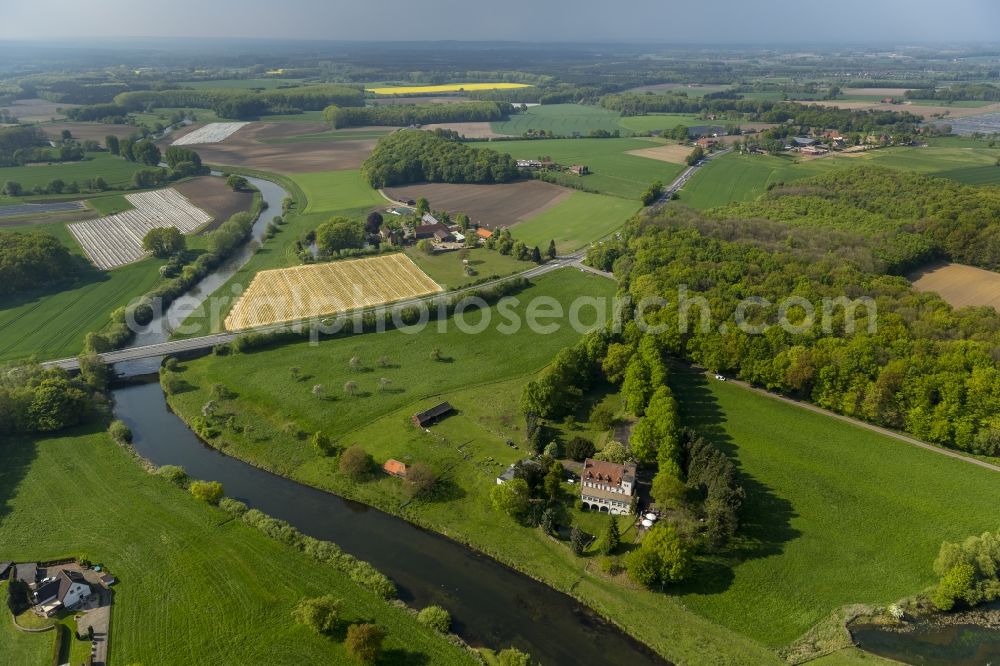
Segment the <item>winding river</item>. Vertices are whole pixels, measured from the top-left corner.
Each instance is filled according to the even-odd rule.
[[[454,615],[454,631],[472,645],[500,649],[512,645],[526,651],[542,664],[595,666],[626,663],[641,666],[666,663],[663,659],[570,597],[509,568],[458,543],[380,511],[261,470],[204,445],[168,407],[154,373],[147,382],[114,389],[115,416],[130,425],[136,452],[156,465],[179,464],[193,477],[220,481],[228,494],[270,515],[289,522],[307,535],[336,543],[346,551],[369,562],[394,580],[404,601],[418,608],[432,603],[442,605]],[[179,300],[134,339],[133,346],[165,341],[184,317],[240,269],[255,252],[250,244]],[[249,177],[250,182],[260,190],[268,206],[254,226],[253,237],[259,241],[267,225],[280,212],[285,190],[270,181]],[[117,373],[136,378],[156,372],[162,359],[145,359],[116,365]]]

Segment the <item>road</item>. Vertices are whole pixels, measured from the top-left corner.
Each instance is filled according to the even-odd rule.
[[[696,172],[708,161],[732,152],[733,148],[728,148],[708,155],[698,164],[687,167],[665,190],[663,194],[659,200],[653,204],[653,208],[658,208],[671,200],[674,194],[685,185]]]
[[[297,322],[284,322],[280,324],[247,330],[214,334],[122,349],[105,353],[100,355],[101,360],[107,364],[111,364],[210,349],[217,345],[232,342],[241,334],[251,332],[268,333],[291,328]],[[444,292],[398,302],[345,312],[339,314],[343,316],[354,316],[360,313],[377,311],[387,308],[400,308],[433,301],[439,298],[448,298],[486,288],[520,278],[532,279],[566,266],[577,266],[607,277],[611,275],[582,266],[581,262],[585,255],[585,249],[572,254],[558,257],[544,264],[536,266],[516,274],[456,290]],[[74,372],[79,366],[77,358],[65,358],[42,363],[42,367],[55,367]]]

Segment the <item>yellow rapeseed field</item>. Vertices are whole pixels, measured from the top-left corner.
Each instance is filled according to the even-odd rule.
[[[366,91],[381,95],[401,95],[428,94],[467,91],[510,89],[532,87],[528,84],[514,83],[501,83],[463,83],[425,86],[410,86],[366,88]]]
[[[233,331],[324,316],[366,307],[389,303],[444,291],[405,254],[398,253],[384,256],[346,260],[265,271],[258,273],[225,320],[225,329]]]

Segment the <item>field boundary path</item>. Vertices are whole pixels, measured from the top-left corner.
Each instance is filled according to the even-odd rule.
[[[281,323],[267,326],[132,347],[100,354],[99,358],[106,364],[133,361],[179,353],[206,350],[220,344],[230,343],[244,333],[270,333],[290,329],[302,321]],[[546,263],[512,275],[451,291],[440,292],[416,298],[333,314],[329,316],[351,316],[387,309],[400,308],[471,292],[501,284],[519,278],[531,279],[564,267],[578,267],[582,270],[590,269],[580,263],[586,254],[584,249],[572,254],[558,257]],[[79,370],[78,358],[66,358],[43,362],[39,365],[48,368],[59,368],[69,371]],[[609,274],[596,271],[601,276],[614,278]]]

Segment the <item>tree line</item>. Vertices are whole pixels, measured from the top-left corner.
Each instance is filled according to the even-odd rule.
[[[439,133],[416,130],[402,130],[380,138],[374,150],[362,165],[362,173],[371,186],[376,188],[420,182],[469,183],[502,183],[514,180],[519,174],[515,161],[510,155],[487,149],[477,149],[443,137]]]
[[[381,105],[361,107],[347,107],[332,105],[324,109],[324,119],[335,128],[366,126],[405,126],[455,122],[486,122],[506,119],[513,110],[510,104],[484,101],[449,104],[405,105]]]
[[[81,274],[82,268],[81,260],[75,256],[54,236],[48,233],[24,233],[5,231],[0,231],[0,295],[10,294],[46,289],[73,279]]]
[[[226,89],[177,89],[153,91],[136,91],[122,93],[114,97],[114,105],[122,107],[131,112],[163,107],[174,108],[209,108],[222,118],[252,119],[261,115],[321,110],[332,104],[343,107],[364,105],[364,92],[359,88],[328,84],[258,91],[250,91]]]

